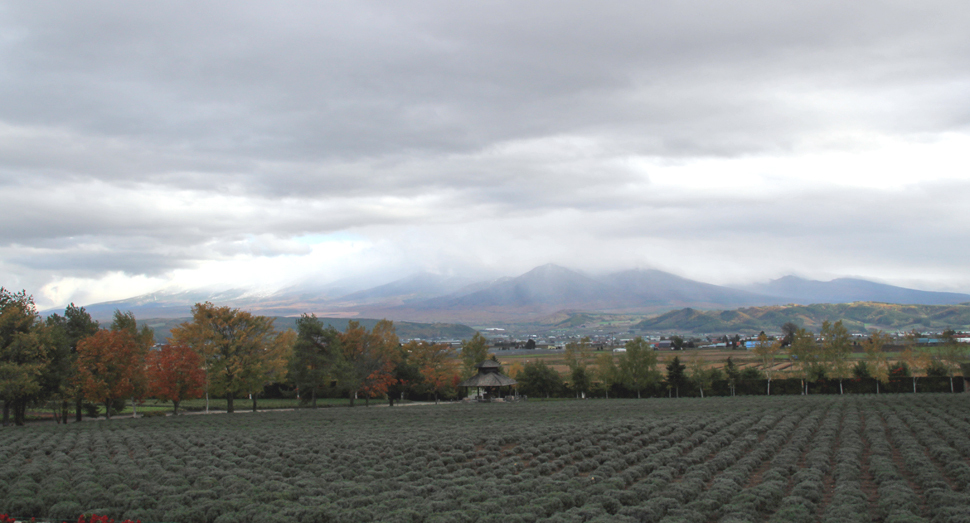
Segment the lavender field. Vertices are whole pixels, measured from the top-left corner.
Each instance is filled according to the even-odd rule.
[[[68,521],[84,512],[151,521],[196,522],[272,521],[581,522],[901,521],[970,522],[970,394],[836,397],[752,397],[667,400],[605,400],[426,406],[406,408],[336,408],[253,414],[190,416],[9,428],[0,431],[0,512]]]

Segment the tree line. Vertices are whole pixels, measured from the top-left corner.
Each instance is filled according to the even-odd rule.
[[[475,366],[489,357],[489,342],[479,333],[461,343],[460,353],[449,345],[419,341],[399,342],[392,321],[382,320],[369,331],[353,320],[342,333],[308,313],[296,321],[296,330],[276,331],[272,318],[206,302],[194,305],[191,319],[172,329],[170,343],[156,348],[152,329],[138,326],[133,313],[116,311],[111,325],[101,326],[83,308],[70,304],[63,313],[41,319],[30,296],[0,288],[0,398],[3,402],[3,423],[24,424],[28,406],[42,404],[53,407],[55,421],[66,423],[72,406],[76,421],[81,421],[84,410],[93,416],[103,404],[107,418],[130,402],[134,410],[145,397],[171,401],[176,414],[183,400],[206,397],[225,397],[228,412],[235,411],[237,399],[249,398],[255,411],[267,384],[288,384],[305,404],[316,407],[319,396],[347,395],[353,407],[357,399],[385,398],[393,405],[395,398],[418,394],[436,400],[458,396],[457,384],[475,373]],[[966,345],[954,343],[952,330],[944,335],[946,343],[934,353],[917,347],[918,333],[910,333],[901,356],[892,361],[883,349],[890,340],[886,334],[877,331],[862,343],[866,358],[852,361],[853,340],[840,321],[824,323],[819,335],[786,323],[781,337],[773,338],[761,333],[753,352],[758,359],[758,367],[739,368],[730,357],[722,366],[703,361],[697,353],[685,363],[676,357],[662,365],[657,352],[640,336],[628,342],[622,354],[605,353],[594,355],[588,338],[567,344],[563,356],[569,371],[565,377],[542,361],[510,365],[506,372],[519,381],[519,392],[533,396],[613,394],[677,396],[688,386],[703,396],[724,385],[733,396],[740,383],[764,379],[765,393],[771,395],[773,380],[798,380],[802,393],[808,393],[811,383],[836,379],[841,394],[845,379],[874,379],[877,392],[894,378],[910,377],[914,393],[919,375],[949,377],[952,392],[954,377],[967,357]]]
[[[0,288],[0,399],[3,403],[3,423],[24,424],[28,406],[43,404],[53,407],[55,421],[67,423],[71,405],[79,422],[85,410],[91,415],[103,404],[107,418],[130,402],[135,410],[140,401],[150,397],[172,402],[176,414],[183,400],[205,397],[207,410],[210,397],[225,397],[228,412],[234,412],[237,398],[251,398],[253,411],[266,385],[284,383],[293,387],[302,401],[314,408],[320,395],[346,394],[352,407],[357,399],[387,398],[393,406],[394,397],[417,393],[436,400],[456,395],[456,384],[473,373],[475,365],[487,358],[488,342],[479,333],[462,344],[460,361],[451,345],[416,341],[401,344],[391,321],[381,320],[369,331],[353,320],[342,333],[308,313],[296,321],[296,330],[275,331],[272,318],[206,302],[194,305],[191,320],[174,327],[168,344],[156,347],[152,330],[145,325],[139,329],[133,313],[116,311],[111,325],[102,326],[81,307],[70,304],[62,315],[52,314],[44,320],[38,314],[31,296]]]
[[[758,365],[741,368],[730,356],[724,363],[707,362],[696,352],[684,363],[678,355],[668,362],[660,362],[659,353],[640,337],[630,340],[621,354],[604,353],[594,356],[588,338],[567,344],[563,355],[568,371],[564,376],[541,360],[527,363],[523,366],[513,365],[509,373],[519,381],[519,391],[532,396],[551,396],[600,394],[607,398],[612,394],[635,395],[638,399],[645,394],[678,397],[685,388],[692,388],[691,394],[703,397],[715,388],[734,396],[742,382],[747,390],[752,382],[761,381],[764,395],[772,395],[772,382],[797,382],[801,394],[809,394],[811,387],[832,384],[841,395],[848,380],[873,382],[877,393],[905,379],[911,383],[913,393],[917,391],[917,381],[923,377],[948,379],[950,392],[957,390],[953,379],[959,375],[968,376],[968,346],[956,342],[952,329],[943,333],[943,345],[932,349],[918,346],[920,334],[913,330],[905,337],[903,350],[894,359],[884,350],[892,340],[885,332],[875,331],[861,343],[864,358],[852,357],[855,342],[841,321],[831,322],[825,321],[817,334],[790,323],[783,326],[783,336],[773,338],[761,332],[753,349]]]

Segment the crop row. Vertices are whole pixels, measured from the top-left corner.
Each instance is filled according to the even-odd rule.
[[[862,470],[864,463],[865,446],[862,435],[863,431],[863,421],[856,404],[850,403],[845,406],[838,446],[834,456],[834,464],[831,472],[834,490],[823,514],[822,520],[850,523],[871,521],[871,517],[868,497],[863,488]]]
[[[922,489],[926,504],[928,514],[933,522],[953,521],[959,515],[970,520],[970,495],[964,491],[970,476],[970,468],[956,451],[933,433],[929,427],[910,413],[902,412],[895,408],[885,416],[891,439],[898,451],[912,480]],[[934,462],[934,458],[947,465],[945,471]],[[908,425],[900,416],[907,418],[914,423]],[[957,481],[949,480],[955,476]]]
[[[735,450],[740,453],[739,458],[705,484],[704,490],[682,508],[672,506],[662,521],[709,521],[721,515],[722,508],[730,502],[751,480],[756,471],[777,453],[791,437],[809,410],[804,407],[787,414],[770,427],[749,432],[738,442],[742,445]]]
[[[817,408],[810,412],[781,449],[774,456],[769,466],[762,475],[759,482],[743,489],[732,502],[723,507],[720,521],[726,522],[749,521],[762,518],[774,512],[784,496],[791,476],[798,470],[798,462],[814,436],[822,417],[829,406]]]
[[[780,507],[771,517],[770,522],[803,522],[814,521],[818,506],[822,501],[825,494],[824,478],[830,472],[842,415],[841,409],[833,408],[828,411],[815,434],[803,458],[803,463],[791,478],[792,485],[787,495],[781,500]]]
[[[397,409],[338,409],[241,415],[194,416],[18,428],[0,431],[0,510],[20,515],[73,519],[83,511],[148,521],[206,522],[265,521],[561,521],[671,522],[929,520],[960,521],[969,505],[966,433],[970,409],[964,397],[880,396],[846,398],[814,397],[706,399],[459,405]]]

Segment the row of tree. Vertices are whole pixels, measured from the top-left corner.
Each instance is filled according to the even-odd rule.
[[[148,373],[142,368],[137,376],[130,373],[131,361],[141,361],[140,367],[145,367],[148,350],[154,340],[149,328],[138,332],[133,315],[117,313],[109,329],[101,329],[83,309],[70,305],[63,316],[54,313],[42,322],[36,311],[32,298],[24,292],[16,293],[0,287],[0,397],[3,401],[3,423],[8,424],[12,412],[15,424],[23,424],[28,405],[41,401],[53,400],[61,408],[55,409],[56,420],[66,421],[69,402],[75,401],[78,420],[81,416],[83,400],[106,394],[122,394],[137,395],[137,390],[147,388]]]
[[[391,321],[381,320],[369,331],[353,320],[342,333],[309,314],[298,319],[295,330],[276,331],[272,318],[209,303],[195,304],[191,319],[173,329],[170,344],[155,349],[153,333],[146,325],[139,330],[133,314],[116,311],[112,325],[102,328],[82,307],[68,306],[63,316],[55,314],[41,320],[29,295],[0,288],[0,398],[3,402],[3,422],[24,423],[28,406],[44,402],[55,407],[55,419],[66,423],[71,402],[79,422],[85,406],[105,405],[106,416],[130,399],[133,409],[141,399],[152,397],[173,402],[176,414],[182,401],[202,397],[226,397],[228,412],[234,412],[236,398],[251,397],[253,410],[268,383],[288,383],[308,405],[316,406],[318,396],[348,395],[353,406],[356,399],[386,398],[391,402],[407,393],[435,398],[455,396],[457,383],[475,373],[475,366],[489,357],[487,340],[479,333],[462,343],[459,355],[450,345],[416,341],[401,344]],[[869,375],[886,384],[895,365],[883,350],[890,338],[878,331],[863,343],[866,358],[851,365],[852,340],[841,322],[824,323],[819,336],[799,328],[786,328],[785,335],[775,340],[762,333],[754,350],[761,368],[740,370],[730,358],[723,367],[706,364],[697,354],[685,365],[676,356],[662,372],[657,352],[640,337],[630,340],[617,358],[611,352],[594,355],[588,338],[567,344],[564,355],[569,375],[564,377],[541,361],[512,364],[506,371],[520,382],[520,391],[532,395],[550,395],[562,390],[565,381],[577,396],[601,389],[607,397],[616,385],[640,396],[662,384],[672,397],[690,382],[703,396],[715,381],[726,380],[732,392],[739,380],[765,377],[768,395],[775,377],[799,378],[806,393],[809,382],[825,378],[841,380]],[[912,375],[914,392],[918,373],[946,374],[952,379],[966,355],[966,346],[950,342],[934,353],[917,349],[914,332],[900,358]]]
[[[146,325],[139,330],[133,314],[116,311],[112,325],[103,328],[82,307],[68,306],[63,316],[55,313],[41,320],[29,295],[0,288],[0,398],[3,402],[3,423],[24,424],[28,406],[40,404],[55,405],[55,420],[66,423],[71,402],[79,422],[83,411],[103,404],[108,417],[129,399],[134,409],[140,400],[150,397],[173,402],[176,414],[182,400],[206,397],[225,396],[229,413],[234,411],[236,398],[250,397],[255,411],[257,400],[268,384],[285,383],[294,387],[302,399],[315,407],[318,395],[348,394],[352,407],[356,398],[394,397],[416,392],[437,398],[454,393],[456,384],[487,357],[488,342],[478,334],[463,344],[461,365],[450,345],[413,341],[401,345],[391,321],[381,320],[369,331],[353,320],[342,333],[309,314],[297,320],[297,330],[276,331],[272,318],[209,303],[195,304],[191,320],[173,328],[169,344],[154,348],[154,334]]]
[[[887,385],[891,378],[905,376],[911,379],[914,393],[919,376],[949,377],[951,392],[955,390],[953,380],[968,360],[968,345],[955,342],[952,332],[944,334],[944,345],[931,349],[918,346],[919,333],[911,331],[905,340],[905,346],[898,358],[892,359],[884,349],[892,340],[884,332],[874,332],[861,344],[866,357],[857,360],[852,355],[855,344],[841,321],[824,323],[818,335],[796,326],[785,326],[785,336],[773,339],[762,332],[753,351],[758,359],[758,366],[741,369],[730,357],[723,365],[704,361],[697,352],[685,365],[678,356],[666,363],[664,373],[657,353],[641,338],[636,338],[625,344],[625,351],[617,357],[610,353],[593,356],[588,339],[567,344],[564,355],[568,371],[565,377],[541,361],[527,363],[521,370],[514,365],[508,372],[518,380],[522,393],[546,395],[561,393],[566,385],[577,397],[596,390],[608,397],[613,386],[620,386],[640,397],[643,390],[655,391],[658,386],[665,387],[669,395],[678,396],[682,388],[689,385],[697,388],[701,398],[714,382],[724,381],[732,394],[740,381],[765,379],[765,394],[771,395],[771,381],[779,378],[800,380],[803,393],[808,393],[809,384],[826,380],[837,380],[839,393],[844,393],[843,381],[848,379],[875,378],[878,393],[880,384]]]
[[[147,326],[138,329],[135,317],[130,313],[116,312],[112,323],[103,329],[82,307],[68,306],[63,315],[53,314],[45,319],[39,317],[31,297],[24,292],[16,293],[0,287],[0,399],[3,403],[3,424],[8,425],[12,416],[14,424],[23,425],[28,406],[44,403],[52,407],[55,421],[67,423],[70,403],[74,404],[76,420],[81,421],[84,410],[97,411],[97,404],[104,404],[107,417],[130,397],[133,403],[149,395],[176,401],[201,393],[201,381],[204,375],[203,360],[197,352],[181,346],[166,346],[153,351],[154,334]]]
[[[367,401],[373,398],[387,397],[392,406],[395,398],[408,392],[432,395],[437,403],[441,396],[452,392],[460,377],[454,349],[450,345],[411,340],[405,344],[400,343],[391,320],[380,320],[369,332],[357,322],[350,321],[345,331],[339,332],[331,326],[326,326],[313,315],[305,315],[298,320],[293,351],[288,364],[289,381],[296,386],[302,400],[315,407],[318,396],[331,393],[334,389],[349,394],[351,407],[360,395]],[[463,355],[474,360],[484,347],[486,352],[477,363],[487,358],[487,345],[479,334],[463,347]]]
[[[569,371],[565,377],[541,360],[527,363],[520,368],[513,364],[508,373],[518,380],[521,392],[527,395],[539,395],[548,397],[562,392],[566,386],[578,397],[594,392],[602,392],[608,399],[611,391],[617,386],[636,394],[637,398],[641,398],[644,391],[653,391],[659,386],[665,386],[669,395],[679,397],[681,389],[690,385],[699,385],[701,396],[711,382],[727,378],[732,384],[744,379],[760,379],[760,373],[753,369],[740,369],[730,357],[722,369],[709,365],[696,353],[685,365],[678,355],[665,364],[661,363],[657,351],[646,341],[638,337],[624,344],[625,351],[616,356],[611,351],[594,356],[588,338],[566,344],[563,357]]]
[[[762,370],[767,381],[767,391],[769,395],[771,381],[775,375],[782,371],[786,376],[800,379],[806,390],[810,382],[826,378],[838,380],[841,394],[844,380],[856,377],[871,377],[876,379],[877,391],[880,383],[888,383],[894,369],[904,364],[912,381],[914,393],[919,375],[949,376],[951,391],[954,390],[953,379],[968,359],[968,345],[955,342],[953,330],[943,333],[943,346],[931,348],[919,345],[920,334],[914,330],[908,333],[903,341],[904,348],[897,359],[892,360],[884,349],[892,340],[888,335],[880,331],[873,332],[861,345],[865,355],[864,359],[852,361],[854,344],[850,334],[840,321],[833,322],[825,321],[818,335],[790,324],[784,326],[785,335],[777,339],[770,338],[762,332],[753,351],[759,358]],[[779,365],[779,355],[787,359],[787,365]]]

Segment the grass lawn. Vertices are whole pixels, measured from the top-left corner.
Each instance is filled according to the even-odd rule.
[[[260,410],[307,408],[309,407],[301,404],[299,399],[258,399],[256,407]],[[153,399],[148,399],[136,406],[138,414],[142,414],[154,412],[170,412],[174,409],[172,402]],[[53,419],[53,410],[50,406],[30,408],[27,419],[34,420],[40,420]],[[180,411],[205,411],[206,399],[183,400],[180,404]],[[317,404],[318,408],[349,406],[349,399],[343,398],[317,398]],[[227,400],[223,398],[210,398],[209,403],[209,411],[227,411]],[[252,410],[252,401],[247,398],[237,399],[233,402],[236,411]],[[122,411],[112,415],[121,417],[130,416],[133,412],[129,401]],[[73,401],[69,406],[68,419],[74,420],[74,406]],[[98,415],[103,416],[105,411],[103,405],[98,405]],[[371,400],[371,405],[384,404],[385,400]],[[361,405],[365,404],[364,400],[356,400]]]

